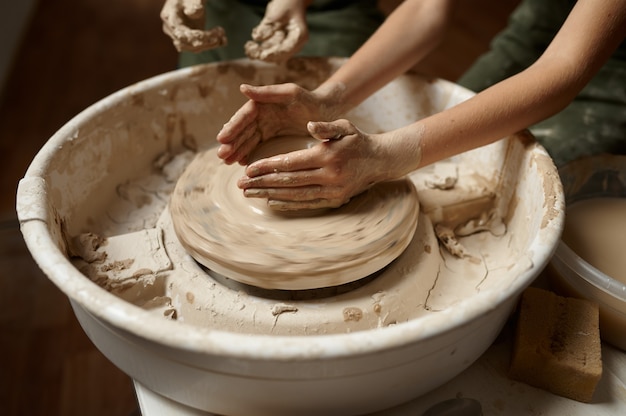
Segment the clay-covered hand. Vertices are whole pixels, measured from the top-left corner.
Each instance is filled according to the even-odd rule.
[[[245,43],[245,53],[249,58],[272,62],[279,62],[284,61],[299,52],[308,40],[308,30],[305,17],[307,0],[272,0],[267,6],[265,15],[259,25],[252,30],[252,40]]]
[[[216,154],[228,164],[236,163],[245,164],[249,153],[260,143],[272,137],[290,135],[300,136],[309,134],[307,130],[307,123],[311,120],[329,120],[331,116],[328,106],[316,93],[307,90],[293,83],[264,86],[252,86],[245,84],[241,85],[240,90],[249,99],[231,118],[217,135],[217,140],[221,144]]]
[[[375,183],[386,179],[388,161],[383,155],[388,153],[382,148],[384,142],[379,135],[370,135],[360,131],[353,124],[346,120],[339,120],[332,122],[308,122],[308,129],[311,135],[321,142],[309,148],[259,160],[246,167],[246,175],[237,182],[246,197],[268,198],[268,206],[278,210],[295,210],[339,207],[349,201],[350,198],[364,191]]]
[[[163,23],[163,31],[173,40],[173,44],[179,52],[183,51],[198,52],[219,47],[226,45],[227,41],[226,35],[224,29],[218,26],[207,30],[203,30],[204,22],[204,0],[166,0],[161,10],[160,16]]]

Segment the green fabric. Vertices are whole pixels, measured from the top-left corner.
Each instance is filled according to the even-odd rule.
[[[377,9],[376,0],[357,1],[335,0],[316,0],[308,7],[306,16],[309,33],[309,40],[299,55],[304,56],[350,56],[367,40],[384,20],[384,15]],[[206,2],[205,28],[221,26],[225,29],[228,39],[228,46],[199,53],[182,52],[178,63],[182,67],[211,62],[236,59],[245,57],[244,48],[245,42],[251,39],[252,29],[258,25],[264,16],[267,1],[239,0],[211,0]]]
[[[558,166],[583,156],[604,153],[626,154],[626,42],[623,42],[611,58],[571,104],[560,113],[530,128],[532,132],[551,155]],[[470,89],[478,92],[527,68],[540,56],[565,20],[575,2],[571,0],[524,0],[511,15],[506,29],[495,37],[488,52],[482,56],[478,60],[457,82]]]

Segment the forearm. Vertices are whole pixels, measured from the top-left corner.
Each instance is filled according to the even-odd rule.
[[[602,66],[626,34],[626,12],[618,0],[604,0],[600,6],[593,0],[581,0],[542,57],[528,69],[489,88],[470,99],[454,107],[387,134],[391,151],[395,156],[394,171],[389,175],[400,176],[421,167],[462,152],[488,144],[526,128],[559,112],[569,104]]]
[[[330,111],[332,116],[337,117],[359,104],[372,94],[392,80],[407,71],[422,59],[438,45],[443,37],[453,9],[454,0],[406,0],[395,10],[365,44],[335,73],[314,91]]]
[[[419,168],[463,152],[488,144],[524,129],[558,112],[568,105],[582,87],[577,79],[565,79],[561,71],[554,71],[551,76],[546,76],[546,68],[538,64],[517,75],[497,84],[456,106],[407,126],[385,134],[395,161],[394,170],[388,173],[393,177],[399,177]]]

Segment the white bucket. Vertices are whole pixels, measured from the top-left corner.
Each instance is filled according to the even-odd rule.
[[[156,183],[151,202],[120,201],[120,187],[154,173],[154,162],[168,152],[173,155],[191,147],[206,148],[214,146],[216,133],[245,99],[238,92],[239,83],[264,84],[294,81],[311,89],[345,61],[340,59],[296,59],[284,66],[238,61],[182,69],[147,80],[124,89],[91,106],[62,127],[39,152],[18,187],[17,208],[22,232],[31,253],[45,274],[69,297],[80,323],[95,345],[118,367],[152,391],[188,406],[224,415],[360,414],[387,408],[423,394],[445,383],[470,365],[490,346],[514,307],[518,296],[547,264],[559,240],[563,219],[563,195],[557,171],[547,153],[525,132],[446,161],[460,166],[460,179],[466,180],[465,191],[452,197],[444,191],[426,187],[423,179],[433,172],[429,167],[413,174],[423,212],[434,224],[446,219],[456,224],[468,219],[454,212],[473,212],[488,205],[501,214],[507,227],[506,245],[500,244],[503,256],[512,259],[509,269],[492,271],[478,289],[472,289],[467,296],[438,311],[431,310],[414,319],[379,328],[323,335],[276,335],[230,331],[193,322],[192,318],[172,320],[140,307],[104,289],[78,270],[69,257],[68,241],[84,232],[121,234],[155,226],[166,204],[170,182]],[[407,74],[394,81],[348,115],[361,129],[372,132],[399,127],[467,99],[472,93],[452,83]],[[129,211],[117,216],[125,205]]]

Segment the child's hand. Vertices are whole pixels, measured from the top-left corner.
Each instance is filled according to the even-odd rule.
[[[220,144],[217,155],[229,164],[235,163],[246,164],[247,158],[256,145],[273,137],[290,135],[299,136],[308,136],[307,123],[312,120],[325,120],[326,116],[322,112],[326,107],[315,94],[293,83],[257,87],[244,84],[240,88],[242,93],[250,99],[230,118],[217,135],[217,139]]]
[[[383,142],[378,137],[361,132],[353,124],[346,120],[338,120],[334,122],[312,122],[308,124],[308,131],[321,142],[310,148],[259,160],[246,167],[246,175],[237,182],[246,197],[268,198],[268,206],[278,210],[294,210],[338,207],[348,202],[350,198],[366,190],[375,183],[385,179],[386,166],[393,162],[385,159],[384,154],[380,149]]]
[[[284,61],[299,52],[308,40],[308,30],[305,18],[306,6],[303,0],[273,0],[267,6],[265,16],[258,26],[252,30],[252,40],[245,43],[245,51],[248,58],[272,62],[279,62]]]
[[[183,51],[198,52],[219,47],[226,45],[227,41],[226,35],[223,28],[218,26],[209,30],[202,30],[204,23],[204,9],[203,0],[165,0],[164,6],[161,10],[160,16],[163,22],[163,31],[173,40],[173,44],[179,52]]]

